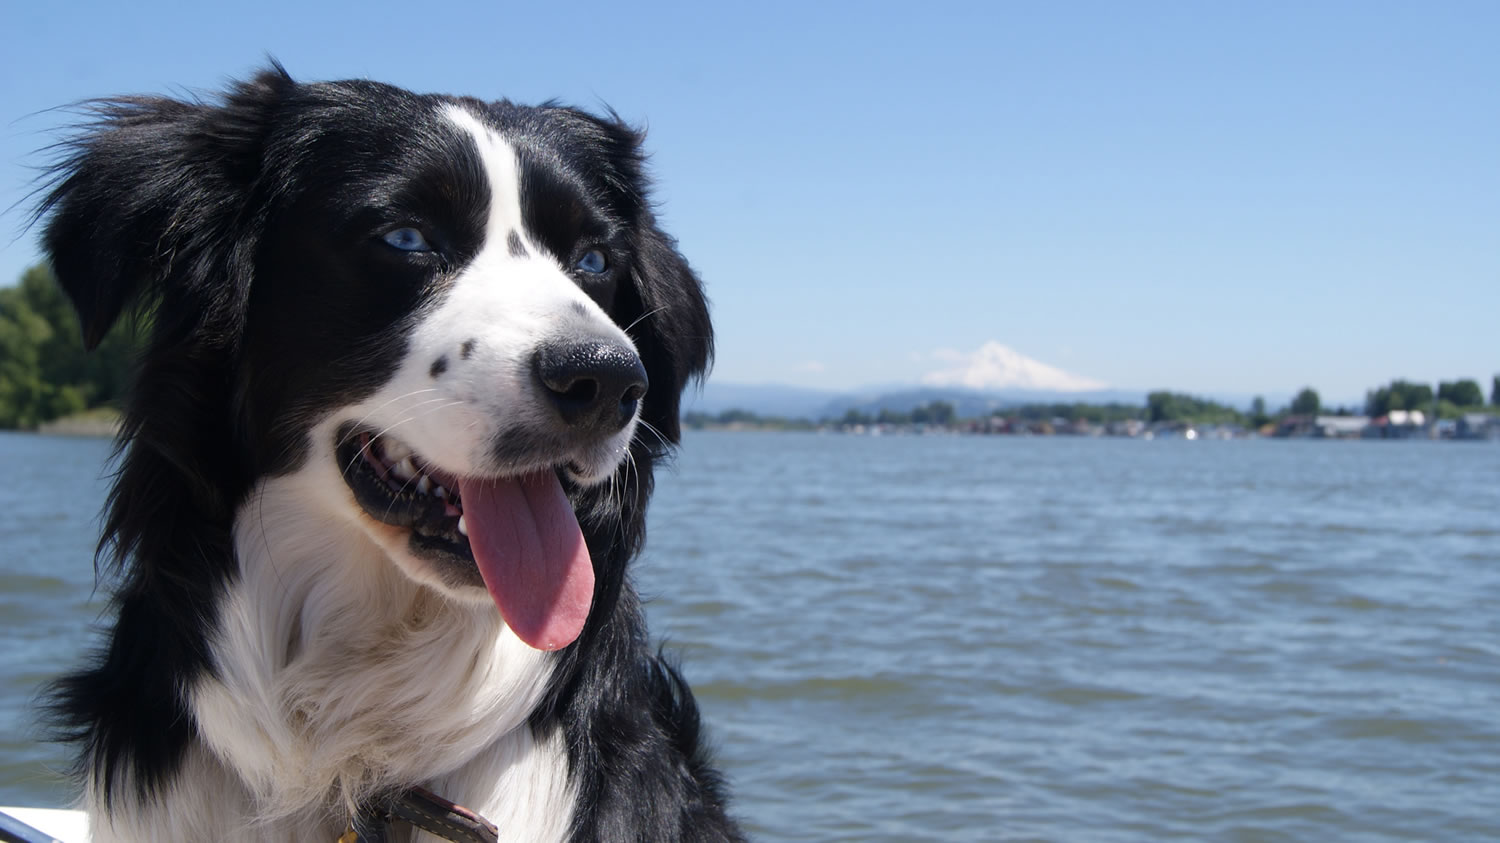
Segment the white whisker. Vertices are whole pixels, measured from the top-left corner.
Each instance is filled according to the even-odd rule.
[[[442,406],[401,419],[387,426],[371,436],[371,441],[381,438],[397,428],[422,416],[459,404],[466,403],[461,401],[451,401]],[[406,410],[410,412],[425,405],[444,402],[444,398],[434,398],[419,402]],[[360,453],[343,468],[343,473],[347,473],[353,466],[363,452],[362,448]],[[347,440],[347,435],[339,444],[344,444]],[[413,395],[418,393],[410,393],[407,395]],[[365,418],[368,418],[370,414],[366,414]]]
[[[437,391],[435,387],[425,389],[415,390],[392,398],[365,413],[355,424],[348,435],[352,435],[373,415],[391,404],[401,400],[425,393]],[[340,440],[338,444],[341,446],[348,440],[346,439]]]
[[[656,427],[643,419],[638,419],[638,424],[656,437],[663,447],[668,450],[672,449],[673,445]]]
[[[623,329],[627,334],[637,325],[646,319],[665,309],[667,305],[662,305],[644,313],[633,321]]]

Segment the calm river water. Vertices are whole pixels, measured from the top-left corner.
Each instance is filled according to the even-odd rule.
[[[1485,443],[1245,441],[1217,442],[697,433],[658,485],[647,552],[635,570],[657,633],[680,653],[736,793],[736,810],[758,838],[770,840],[1284,840],[1500,840],[1500,447]],[[80,656],[98,611],[89,559],[105,488],[99,477],[109,446],[102,442],[0,434],[0,460],[10,481],[0,489],[0,804],[63,804],[62,753],[33,739],[31,699],[37,685]]]

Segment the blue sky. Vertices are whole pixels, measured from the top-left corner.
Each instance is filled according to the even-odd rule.
[[[422,90],[612,107],[648,128],[665,221],[708,283],[720,337],[715,380],[840,388],[914,381],[991,342],[1111,387],[1284,394],[1310,384],[1332,400],[1352,400],[1395,375],[1432,381],[1500,373],[1500,113],[1500,3],[1185,3],[779,4],[260,2],[238,6],[140,1],[9,4],[0,65],[0,208],[23,207],[44,147],[69,118],[48,108],[111,93],[211,91],[276,57],[299,79],[371,77]],[[0,280],[11,281],[38,256],[20,208],[0,217]]]

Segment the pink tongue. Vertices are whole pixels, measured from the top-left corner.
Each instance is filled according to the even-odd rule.
[[[574,512],[554,472],[544,471],[506,480],[460,481],[460,492],[469,541],[481,575],[504,620],[520,639],[535,649],[554,650],[571,644],[581,632],[592,602],[594,577],[590,556]]]

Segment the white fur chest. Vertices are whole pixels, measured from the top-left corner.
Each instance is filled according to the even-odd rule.
[[[355,806],[375,792],[420,784],[485,816],[500,827],[502,840],[563,840],[575,804],[565,747],[559,733],[536,739],[526,721],[540,700],[551,672],[551,657],[528,647],[505,628],[493,606],[465,605],[445,598],[402,575],[363,531],[315,502],[329,490],[314,471],[305,470],[263,483],[238,514],[235,539],[241,574],[224,597],[212,649],[218,676],[201,680],[188,694],[205,747],[195,747],[169,790],[173,816],[134,816],[117,808],[113,829],[97,828],[96,839],[332,841]],[[184,806],[204,806],[201,816],[181,816]]]

